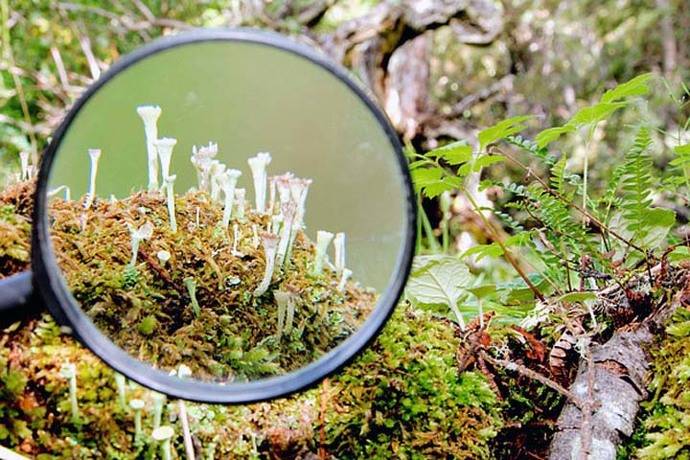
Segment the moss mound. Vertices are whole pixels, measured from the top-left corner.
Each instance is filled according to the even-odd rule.
[[[441,321],[430,313],[406,307],[399,310],[375,343],[341,376],[336,379],[329,393],[330,408],[326,416],[326,436],[332,452],[348,453],[344,458],[402,458],[411,459],[434,458],[486,458],[490,456],[488,441],[495,436],[501,424],[496,396],[484,376],[477,372],[458,372],[456,354],[462,343],[455,326]]]
[[[173,369],[185,363],[199,379],[246,380],[284,373],[301,367],[315,360],[354,332],[375,305],[375,294],[349,280],[343,293],[337,289],[339,278],[333,270],[325,269],[318,275],[310,274],[315,247],[301,230],[296,236],[290,261],[282,270],[276,270],[269,290],[258,298],[252,294],[263,277],[266,261],[259,234],[268,230],[269,218],[249,210],[243,219],[234,219],[226,229],[221,225],[223,209],[205,193],[192,192],[176,197],[177,232],[171,232],[164,195],[141,192],[122,200],[97,201],[86,211],[80,201],[51,200],[52,238],[59,264],[74,295],[84,310],[107,336],[132,355],[165,369]],[[273,295],[277,290],[294,296],[294,318],[279,327],[279,309]],[[132,246],[129,226],[139,228],[146,223],[153,224],[153,235],[140,243],[135,264],[131,264]],[[162,251],[170,257],[162,261],[156,255]]]
[[[648,460],[673,458],[678,459],[690,459],[690,310],[687,306],[678,310],[666,330],[666,334],[650,352],[654,357],[650,371],[653,376],[649,386],[650,400],[642,405],[643,409],[638,418],[637,429],[628,445],[621,448],[620,457],[630,456]]]

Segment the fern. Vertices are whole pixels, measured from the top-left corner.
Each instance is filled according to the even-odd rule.
[[[648,223],[648,216],[652,202],[650,192],[653,188],[653,182],[651,174],[652,162],[647,152],[651,142],[651,138],[647,128],[641,128],[638,132],[633,146],[625,155],[622,178],[622,189],[624,194],[621,206],[622,214],[627,223],[627,229],[636,236],[640,236]]]
[[[567,197],[566,184],[566,170],[567,158],[565,153],[558,162],[552,167],[551,172],[551,185],[558,194],[563,197]]]
[[[541,160],[550,167],[553,167],[557,161],[557,157],[549,152],[548,149],[540,147],[533,141],[519,135],[506,137],[506,140],[509,144],[519,148],[523,151],[532,155]]]

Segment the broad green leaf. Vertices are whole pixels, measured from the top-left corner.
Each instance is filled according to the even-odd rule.
[[[456,306],[459,299],[465,295],[465,288],[471,284],[471,276],[466,265],[455,257],[439,255],[431,256],[416,256],[413,262],[412,272],[406,287],[407,295],[419,303],[431,305],[441,305]]]
[[[566,125],[559,127],[554,127],[546,129],[537,134],[535,138],[535,141],[538,147],[542,148],[553,142],[559,138],[564,134],[570,133],[575,131],[575,127],[571,125]]]
[[[581,109],[571,118],[567,124],[568,125],[580,126],[599,122],[607,118],[611,114],[617,110],[626,106],[626,102],[615,102],[609,103],[601,102],[591,106],[585,107]]]
[[[458,165],[472,159],[472,147],[464,141],[457,141],[431,151],[426,155],[433,157],[439,157],[444,159],[449,165]]]
[[[433,164],[434,164],[431,160],[427,160],[424,159],[411,162],[408,166],[410,170],[416,169],[426,165]]]
[[[633,78],[627,82],[623,83],[608,91],[601,97],[601,102],[606,103],[614,102],[626,98],[633,96],[639,96],[646,95],[649,91],[648,83],[652,76],[652,73],[646,73]]]
[[[567,303],[571,303],[584,302],[596,300],[597,296],[595,292],[580,292],[574,291],[562,295],[557,298],[557,302]]]
[[[668,228],[672,227],[675,223],[676,219],[676,215],[674,211],[670,209],[662,208],[651,208],[647,211],[646,211],[643,217],[643,223],[650,226],[657,227],[661,227]]]
[[[529,115],[523,115],[509,118],[479,132],[478,137],[480,151],[484,151],[485,147],[492,143],[517,133],[527,128],[523,123],[533,117]]]
[[[529,232],[521,232],[507,238],[504,242],[504,245],[508,247],[519,246],[524,246],[528,244],[531,240],[531,236]]]
[[[485,167],[497,163],[505,161],[505,157],[498,155],[484,155],[475,159],[472,163],[472,172],[478,172]]]

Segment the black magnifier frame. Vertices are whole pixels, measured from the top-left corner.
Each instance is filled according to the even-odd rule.
[[[384,114],[373,101],[366,89],[351,78],[346,70],[315,51],[278,34],[254,29],[205,29],[186,32],[175,36],[162,38],[144,46],[122,58],[83,94],[64,119],[43,156],[35,190],[32,238],[32,272],[21,273],[3,281],[0,287],[0,309],[5,319],[18,314],[26,314],[28,304],[45,305],[58,322],[69,329],[75,337],[111,367],[127,377],[146,387],[171,396],[197,402],[235,404],[262,401],[286,396],[309,387],[345,366],[371,343],[390,316],[403,291],[411,266],[416,236],[416,203],[407,164],[397,134]],[[176,378],[133,358],[100,332],[83,312],[66,285],[56,261],[50,238],[47,191],[50,171],[62,141],[79,112],[96,92],[119,74],[138,62],[150,56],[177,47],[209,41],[244,42],[272,47],[298,56],[326,70],[351,90],[368,108],[386,135],[396,157],[405,202],[402,249],[398,254],[395,270],[387,289],[380,297],[375,308],[360,329],[335,348],[314,362],[298,370],[279,376],[248,382],[222,384]]]

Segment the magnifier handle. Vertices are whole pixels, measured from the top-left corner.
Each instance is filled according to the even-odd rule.
[[[34,310],[33,293],[34,293],[32,280],[33,276],[31,271],[27,270],[4,279],[0,280],[0,327],[5,327],[14,322],[27,316]]]

